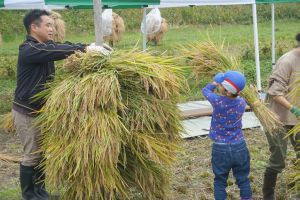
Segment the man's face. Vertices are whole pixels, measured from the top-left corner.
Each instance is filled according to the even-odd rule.
[[[53,21],[49,16],[45,15],[44,15],[42,16],[41,17],[41,21],[38,25],[36,24],[32,24],[31,27],[31,35],[36,38],[39,42],[45,43],[50,40],[52,40],[53,36]]]

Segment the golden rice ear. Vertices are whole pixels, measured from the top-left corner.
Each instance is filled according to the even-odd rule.
[[[65,38],[65,24],[61,17],[62,16],[58,13],[53,11],[51,11],[51,15],[50,16],[53,20],[53,40],[56,42],[63,42]]]

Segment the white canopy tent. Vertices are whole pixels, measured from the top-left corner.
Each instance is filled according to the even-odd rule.
[[[254,40],[255,52],[256,74],[257,88],[260,92],[261,90],[261,81],[260,68],[259,53],[258,36],[257,17],[257,13],[256,4],[255,0],[184,0],[186,1],[178,0],[161,0],[159,5],[151,5],[147,8],[144,8],[143,21],[144,25],[145,23],[144,29],[146,30],[146,18],[147,9],[150,8],[161,8],[182,7],[195,6],[216,5],[252,5],[253,27]],[[145,31],[144,30],[143,39],[143,48],[145,51],[146,47],[146,31]]]
[[[21,10],[38,9],[64,9],[64,7],[63,6],[53,5],[45,5],[45,1],[43,0],[4,0],[3,3],[3,7],[1,7],[1,9],[8,10]]]

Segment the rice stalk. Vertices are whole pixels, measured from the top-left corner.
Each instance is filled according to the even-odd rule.
[[[15,156],[11,156],[5,155],[0,153],[0,161],[8,162],[19,163],[20,163],[21,159],[20,157]]]
[[[1,116],[0,123],[0,128],[4,130],[4,132],[9,133],[15,133],[16,131],[14,126],[13,117],[11,112],[10,112],[8,113],[7,113]]]
[[[293,190],[297,193],[299,192],[300,186],[300,158],[299,160],[298,158],[293,167],[294,171],[294,172],[289,174],[290,182],[289,180],[290,185],[292,185],[294,186],[290,189]],[[291,135],[295,137],[296,135],[300,133],[300,124],[299,122],[288,132],[286,137],[290,136]],[[300,141],[295,141],[299,143]]]
[[[145,199],[154,199],[158,198],[162,199],[167,196],[166,192],[168,188],[169,183],[168,181],[170,176],[166,166],[158,164],[147,157],[143,157],[143,160],[139,159],[134,155],[130,149],[126,149],[125,153],[127,162],[126,161],[126,166],[120,165],[119,169],[122,175],[126,181],[129,186],[134,187],[138,190],[142,191],[142,193]]]
[[[248,104],[255,114],[264,128],[268,133],[272,133],[273,131],[278,129],[282,129],[283,125],[279,118],[277,114],[270,110],[263,101],[259,100],[259,95],[257,90],[255,86],[251,85],[247,85],[241,93],[241,96],[243,96]]]
[[[216,74],[216,72],[224,72],[227,70],[239,70],[239,62],[235,58],[224,53],[224,43],[218,46],[211,41],[207,41],[207,42],[191,44],[185,46],[181,46],[182,51],[185,56],[188,60],[189,65],[193,66],[193,73],[198,81],[201,75],[208,76],[206,75],[212,76]]]
[[[238,60],[232,56],[226,55],[223,44],[219,46],[211,41],[206,42],[194,44],[181,47],[183,53],[188,60],[189,65],[193,66],[193,73],[197,80],[202,76],[211,77],[219,72],[224,72],[228,70],[234,70],[241,71],[240,64]],[[271,133],[276,129],[281,129],[283,125],[276,114],[269,109],[264,103],[260,101],[258,96],[257,91],[249,86],[246,86],[242,93],[239,95],[243,96],[261,123],[265,130]]]

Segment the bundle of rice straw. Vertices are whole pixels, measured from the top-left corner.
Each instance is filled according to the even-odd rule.
[[[50,16],[53,20],[53,40],[56,42],[63,42],[65,37],[65,24],[60,14],[56,12],[52,11]]]
[[[300,98],[300,72],[299,72],[293,74],[293,75],[296,76],[295,82],[290,86],[294,89],[289,92],[288,97],[291,101],[292,104],[298,106],[299,108],[300,104],[299,100]],[[299,192],[300,186],[300,161],[298,158],[297,160],[294,167],[293,167],[295,172],[289,175],[289,176],[291,179],[291,184],[294,185],[292,189],[297,192]],[[287,136],[292,135],[295,137],[298,134],[300,134],[300,120],[298,120],[298,122],[287,134]],[[299,142],[300,142],[300,141],[296,141]]]
[[[8,113],[7,113],[3,115],[1,115],[0,124],[0,128],[4,130],[7,133],[15,133],[16,131],[14,126],[13,117],[11,112],[10,112]]]
[[[224,72],[228,70],[234,70],[241,71],[239,62],[233,57],[226,55],[224,51],[223,45],[218,46],[211,41],[206,42],[193,44],[182,47],[182,51],[188,60],[189,64],[193,66],[193,73],[198,80],[202,76],[211,77],[219,72]],[[263,102],[259,100],[259,97],[256,89],[248,85],[247,85],[241,94],[245,99],[261,123],[265,130],[271,133],[276,129],[281,129],[283,125],[276,114],[269,109],[267,107]]]
[[[161,41],[165,34],[168,30],[168,25],[166,19],[162,18],[160,29],[157,32],[153,33],[147,35],[147,41],[149,42],[153,42],[155,46],[156,45]]]
[[[117,14],[113,12],[112,13],[112,26],[111,35],[107,36],[104,36],[104,40],[109,41],[109,44],[112,46],[116,43],[120,41],[122,38],[123,34],[125,31],[125,27],[124,22],[122,18],[122,17]]]
[[[170,164],[172,163],[179,148],[181,126],[180,119],[180,113],[176,105],[180,91],[185,89],[186,85],[182,68],[174,65],[174,58],[162,56],[153,56],[148,53],[134,50],[131,51],[116,51],[109,57],[104,57],[96,53],[77,53],[69,57],[65,65],[67,72],[58,76],[54,82],[50,84],[48,90],[39,94],[38,98],[46,98],[46,103],[38,118],[38,123],[42,130],[43,139],[41,144],[45,157],[42,165],[46,172],[48,184],[53,187],[63,187],[62,199],[125,199],[129,198],[132,187],[142,192],[146,200],[158,197],[166,198],[167,194]]]

